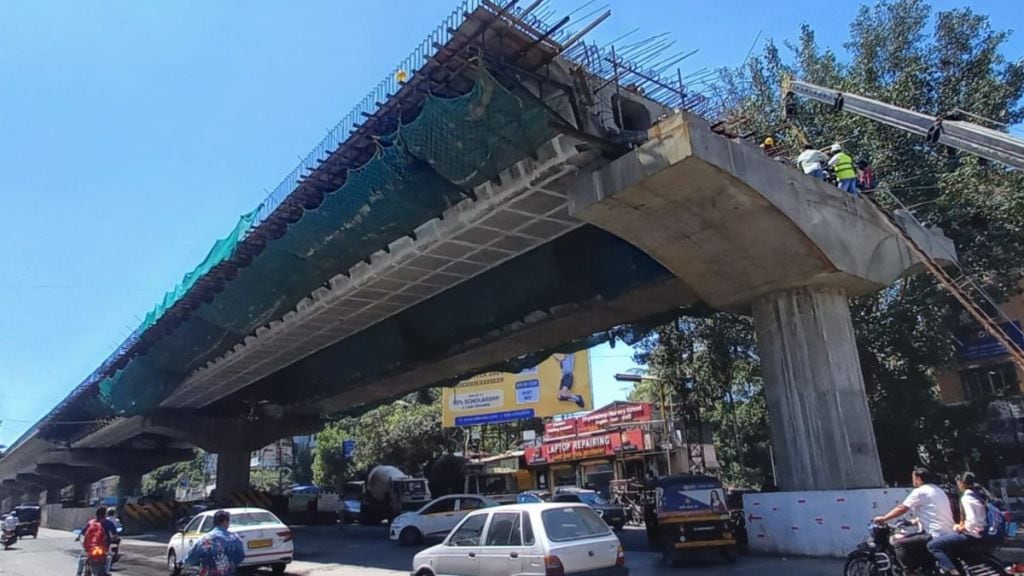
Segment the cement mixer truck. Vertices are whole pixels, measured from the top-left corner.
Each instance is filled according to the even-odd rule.
[[[407,475],[399,469],[393,466],[380,465],[375,467],[369,472],[364,485],[359,518],[361,523],[365,525],[379,524],[383,520],[391,521],[394,517],[403,512],[417,510],[432,499],[426,478],[414,478]]]

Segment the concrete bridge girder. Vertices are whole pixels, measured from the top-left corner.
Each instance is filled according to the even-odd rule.
[[[192,411],[179,411],[163,410],[147,415],[128,418],[108,426],[74,444],[75,449],[101,449],[123,443],[142,434],[155,434],[190,444],[212,453],[239,451],[250,452],[285,437],[318,432],[322,426],[321,418],[314,416],[306,416],[282,418],[254,418],[203,415]],[[171,460],[178,461],[193,457],[190,451],[187,457]]]
[[[786,490],[822,490],[879,487],[883,482],[847,298],[878,290],[920,267],[903,239],[893,232],[873,205],[766,157],[754,146],[714,134],[706,122],[679,113],[652,128],[650,141],[580,180],[569,194],[570,214],[630,241],[666,267],[708,304],[721,309],[753,314],[765,381],[780,487]],[[911,234],[930,256],[941,262],[956,260],[955,248],[939,230],[910,229]]]

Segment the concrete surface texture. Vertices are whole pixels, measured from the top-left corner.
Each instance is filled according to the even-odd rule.
[[[651,130],[651,140],[579,180],[569,191],[570,214],[615,234],[642,249],[678,277],[699,300],[721,310],[754,313],[764,370],[774,445],[778,459],[778,483],[783,490],[846,489],[882,486],[882,478],[847,301],[847,297],[879,290],[919,266],[905,241],[870,203],[768,158],[756,146],[715,134],[706,122],[681,113],[664,119]],[[940,262],[956,259],[952,243],[937,230],[912,229],[912,235],[928,254]]]
[[[813,287],[781,291],[761,297],[753,305],[756,333],[766,386],[765,393],[769,409],[778,483],[781,489],[791,491],[831,488],[856,489],[882,486],[883,482],[846,293],[842,288]]]
[[[294,576],[408,576],[414,554],[420,549],[400,547],[387,539],[382,527],[348,526],[341,530],[334,526],[313,529],[299,528],[295,530],[297,560],[290,565],[287,574]],[[711,576],[748,576],[785,573],[789,576],[815,576],[841,573],[843,563],[833,560],[744,557],[735,565],[712,563],[672,569],[664,568],[660,562],[660,555],[646,550],[642,529],[624,530],[619,536],[627,550],[627,563],[633,576],[650,576],[668,574]],[[0,574],[7,576],[69,575],[74,573],[78,547],[71,533],[42,529],[38,540],[20,541],[14,549],[0,553]],[[127,576],[161,576],[166,574],[163,557],[167,535],[155,535],[145,539],[125,539],[122,544],[124,559],[115,573]],[[271,574],[268,570],[259,574]]]

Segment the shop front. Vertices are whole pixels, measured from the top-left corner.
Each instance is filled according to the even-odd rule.
[[[537,488],[555,491],[562,487],[582,487],[596,490],[608,495],[613,482],[622,480],[642,481],[647,471],[657,466],[656,459],[665,455],[654,451],[656,445],[649,426],[652,412],[650,403],[616,402],[584,416],[547,423],[542,441],[524,449],[525,464],[536,472]]]

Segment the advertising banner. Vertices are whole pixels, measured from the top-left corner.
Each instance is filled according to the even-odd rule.
[[[545,424],[544,440],[600,432],[614,425],[649,422],[652,417],[652,407],[649,403],[615,402],[589,414]]]
[[[497,372],[483,373],[443,391],[442,422],[444,427],[480,425],[577,412],[593,409],[588,351],[584,350],[573,354],[554,354],[539,365],[516,374]]]
[[[645,450],[643,430],[639,429],[626,430],[550,442],[546,442],[538,446],[526,446],[524,455],[527,465],[539,465],[612,456],[622,453],[636,452]]]

